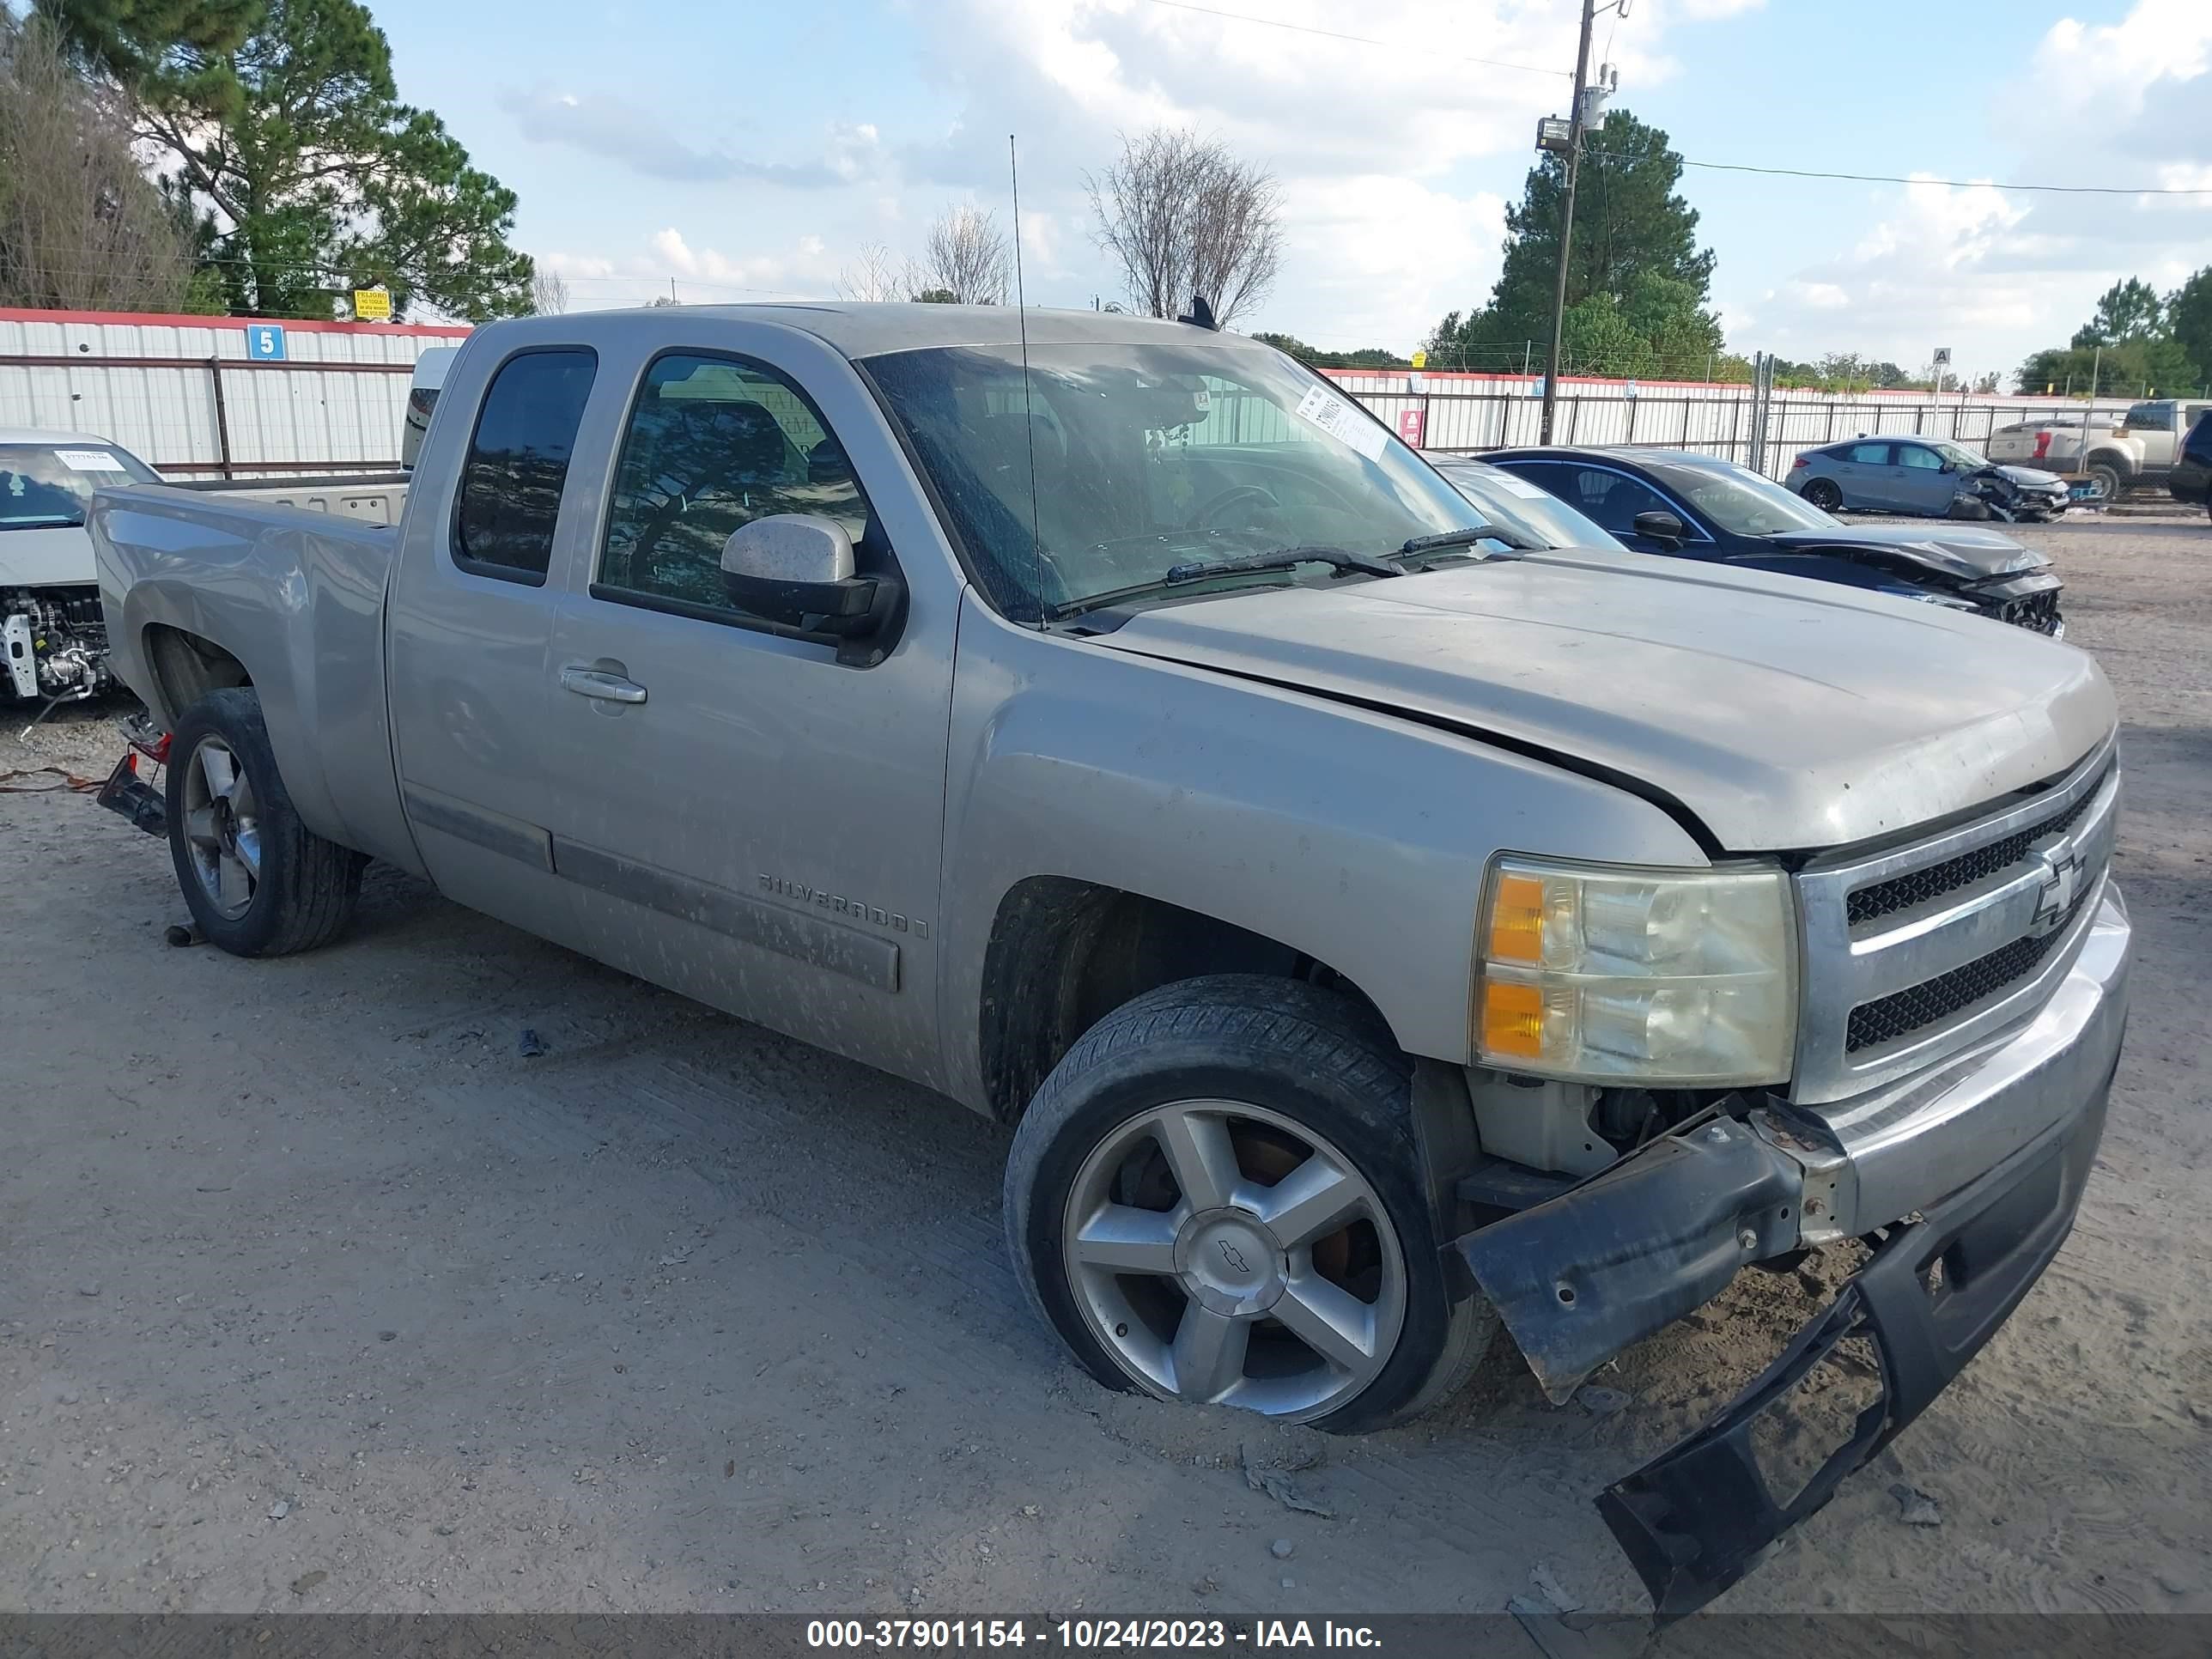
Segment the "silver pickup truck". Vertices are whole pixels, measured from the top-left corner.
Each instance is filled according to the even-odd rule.
[[[166,732],[161,824],[198,927],[241,955],[301,951],[337,937],[370,859],[425,877],[451,899],[1016,1125],[1004,1186],[1008,1249],[1040,1315],[1102,1383],[1350,1431],[1393,1423],[1443,1398],[1507,1333],[1553,1398],[1759,1265],[1835,1247],[1867,1258],[1833,1304],[1722,1416],[1597,1500],[1664,1613],[1700,1606],[1899,1432],[1986,1341],[2060,1248],[2098,1144],[2124,1024],[2130,925],[2109,874],[2118,787],[2113,696],[2085,653],[1947,609],[1752,571],[1558,546],[1479,507],[1325,382],[1261,344],[1186,324],[1003,308],[801,305],[556,316],[490,325],[460,350],[395,527],[149,488],[101,495],[92,520],[116,664]],[[1761,1474],[1760,1417],[1847,1347],[1879,1353],[1868,1405],[1802,1484]]]

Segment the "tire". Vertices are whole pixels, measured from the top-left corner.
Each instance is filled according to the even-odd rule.
[[[1804,500],[1819,509],[1832,514],[1840,511],[1844,504],[1843,495],[1838,486],[1830,479],[1818,478],[1808,482],[1801,493]]]
[[[327,945],[344,928],[358,899],[363,858],[312,832],[301,823],[285,790],[267,734],[257,693],[246,687],[213,691],[185,714],[172,737],[165,793],[168,837],[179,887],[200,934],[228,952],[242,957],[282,956]]]
[[[1021,1121],[1005,1175],[1005,1211],[1010,1251],[1029,1301],[1087,1371],[1109,1389],[1242,1407],[1338,1432],[1362,1432],[1404,1420],[1443,1401],[1470,1376],[1500,1327],[1481,1298],[1449,1299],[1411,1123],[1411,1066],[1373,1017],[1347,1000],[1295,981],[1223,975],[1175,983],[1132,1000],[1092,1027],[1053,1069]],[[1297,1211],[1311,1216],[1347,1205],[1348,1222],[1323,1221],[1298,1239]],[[1105,1264],[1074,1252],[1079,1214]]]
[[[2129,481],[2129,476],[2119,465],[2106,458],[2093,458],[2085,469],[2085,475],[2098,486],[2100,493],[2098,498],[2107,502],[2116,501]]]

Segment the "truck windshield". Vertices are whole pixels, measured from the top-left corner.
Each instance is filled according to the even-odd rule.
[[[82,526],[92,493],[98,488],[157,481],[155,473],[135,458],[112,447],[0,445],[0,530]]]
[[[987,595],[1003,613],[1026,622],[1103,594],[1160,580],[1175,568],[1244,560],[1279,549],[1320,546],[1376,556],[1395,554],[1408,540],[1474,526],[1480,515],[1457,491],[1350,399],[1279,354],[1200,338],[1187,343],[1032,345],[1026,387],[1019,349],[1012,345],[924,349],[873,356],[863,363],[908,440]],[[1344,579],[1339,568],[1312,563],[1267,579],[1321,583]]]

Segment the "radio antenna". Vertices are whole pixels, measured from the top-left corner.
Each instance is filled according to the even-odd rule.
[[[1013,219],[1013,241],[1018,315],[1023,376],[1024,425],[1031,510],[1032,555],[1032,580],[1038,611],[1038,628],[1042,630],[1048,616],[1044,595],[1035,451],[1034,421],[1027,337],[1018,193],[1018,179],[1015,136],[1009,134],[1009,166]]]

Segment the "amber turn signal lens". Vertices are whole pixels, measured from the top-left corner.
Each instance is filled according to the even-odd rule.
[[[1492,907],[1487,958],[1491,961],[1540,963],[1543,952],[1545,884],[1540,877],[1508,872],[1499,875]]]
[[[1482,988],[1481,1047],[1488,1054],[1528,1058],[1540,1058],[1543,1046],[1543,998],[1540,987],[1492,979],[1486,981]]]

